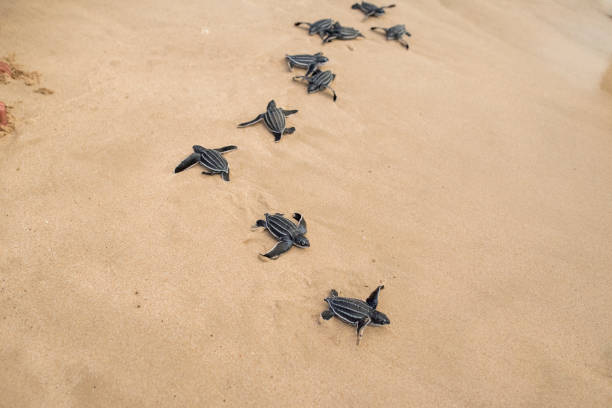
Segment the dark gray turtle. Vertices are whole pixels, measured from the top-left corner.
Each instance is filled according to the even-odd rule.
[[[327,43],[332,41],[336,39],[343,40],[349,40],[361,37],[366,38],[359,31],[351,27],[347,27],[343,26],[337,21],[327,32],[326,30],[326,35],[323,39],[323,43]]]
[[[232,145],[214,149],[208,149],[198,145],[193,146],[194,153],[191,154],[176,167],[174,172],[178,173],[196,164],[199,164],[208,169],[210,172],[203,171],[202,174],[212,175],[221,174],[221,176],[225,181],[229,181],[229,165],[226,159],[221,155],[223,153],[237,149],[237,147]]]
[[[363,332],[366,326],[370,325],[377,326],[390,324],[390,321],[385,314],[376,310],[377,307],[380,290],[384,289],[384,284],[378,287],[370,295],[365,302],[359,299],[351,298],[339,297],[336,290],[332,289],[329,297],[324,299],[329,304],[329,309],[320,314],[323,319],[328,320],[335,316],[344,322],[352,325],[357,326],[357,345],[363,336]]]
[[[257,220],[253,228],[264,227],[279,241],[275,247],[266,254],[259,254],[265,257],[272,259],[276,259],[283,253],[287,251],[294,245],[301,248],[305,248],[310,246],[309,240],[305,236],[307,230],[305,221],[301,214],[294,212],[293,217],[298,223],[297,225],[279,213],[272,215],[265,213],[265,220]]]
[[[302,25],[306,25],[309,27],[308,31],[310,35],[318,34],[322,38],[326,33],[332,26],[333,20],[329,18],[323,19],[317,21],[313,23],[301,22],[297,22],[293,24],[296,26]]]
[[[361,11],[366,15],[365,19],[366,19],[372,16],[376,16],[377,17],[383,15],[385,12],[384,8],[391,8],[395,7],[395,4],[380,7],[370,3],[362,1],[361,3],[356,3],[352,5],[352,9],[357,9]]]
[[[407,32],[404,24],[399,24],[389,28],[379,27],[371,27],[371,30],[378,30],[376,29],[384,30],[385,34],[387,40],[396,40],[402,44],[405,48],[409,49],[409,44],[402,39],[405,34],[408,38],[412,35],[408,32]]]
[[[324,56],[321,52],[312,55],[308,54],[286,55],[287,62],[290,70],[295,66],[301,68],[307,69],[306,76],[310,74],[319,66],[324,64],[328,62],[328,58]]]
[[[333,94],[333,100],[336,101],[337,97],[335,92],[329,85],[335,78],[336,75],[329,71],[322,71],[318,69],[313,72],[311,76],[296,76],[292,79],[295,80],[302,79],[307,81],[308,85],[307,89],[308,93],[312,93],[327,89],[331,90]]]
[[[283,134],[291,134],[295,131],[295,127],[286,128],[286,122],[285,117],[298,112],[298,110],[284,110],[277,107],[275,101],[272,100],[268,103],[266,112],[259,115],[253,120],[239,124],[238,127],[244,127],[252,125],[264,120],[265,125],[274,136],[276,142],[280,141]]]

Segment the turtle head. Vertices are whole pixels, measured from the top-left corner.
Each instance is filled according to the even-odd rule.
[[[303,235],[301,234],[297,236],[296,236],[294,240],[294,242],[296,246],[305,248],[310,246],[309,240]]]
[[[390,321],[388,317],[383,313],[376,310],[372,310],[370,317],[372,321],[372,324],[377,325],[383,325],[390,324]]]
[[[324,64],[328,62],[329,60],[328,58],[322,55],[318,55],[316,58],[317,63],[322,64]]]

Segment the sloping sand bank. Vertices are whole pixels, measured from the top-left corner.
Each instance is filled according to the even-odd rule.
[[[346,406],[361,407],[611,407],[612,390],[612,95],[601,87],[612,53],[612,20],[599,11],[597,1],[401,1],[383,17],[365,22],[349,1],[53,1],[0,2],[0,55],[14,53],[23,66],[41,73],[42,84],[55,92],[45,96],[16,81],[0,86],[0,100],[12,107],[16,130],[0,139],[0,407]],[[353,327],[318,317],[331,287],[346,296],[365,298],[379,282],[386,284],[378,307],[391,318],[391,326],[368,328],[358,348]],[[249,228],[264,212],[302,212],[308,223],[311,249],[293,249],[276,261],[262,262],[257,255],[275,245],[269,234]],[[337,104],[326,93],[307,95],[304,85],[293,82],[283,59],[285,53],[325,52],[336,77]],[[227,154],[233,181],[200,175],[199,169],[171,173],[195,143],[214,148],[234,143],[240,149]],[[288,122],[298,130],[277,144],[262,125],[237,130],[236,125],[262,112],[271,98],[286,109],[300,109]],[[299,20],[311,21],[328,16],[361,30],[368,38],[325,45],[292,23]],[[368,28],[404,23],[412,35],[408,52]]]

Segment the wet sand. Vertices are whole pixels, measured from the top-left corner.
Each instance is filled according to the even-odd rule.
[[[367,21],[346,2],[198,1],[100,2],[34,0],[0,3],[0,56],[12,53],[26,69],[41,73],[40,86],[15,81],[0,85],[0,100],[10,106],[16,129],[0,139],[0,407],[313,406],[410,407],[609,407],[612,401],[612,101],[610,78],[612,23],[596,1],[499,2],[401,1],[383,17]],[[380,282],[385,284],[378,307],[392,319],[389,326],[368,328],[359,347],[353,327],[319,317],[330,289],[364,299]],[[263,262],[257,255],[275,245],[269,234],[249,228],[264,212],[302,212],[308,223],[311,249],[293,249],[276,261]],[[307,95],[304,85],[293,82],[283,57],[286,53],[321,52],[329,57],[338,102],[325,93]],[[233,144],[240,148],[228,154],[232,182],[201,175],[199,169],[172,174],[194,143],[213,148]],[[330,17],[362,31],[367,39],[323,45],[292,22]],[[287,122],[298,129],[276,144],[263,125],[237,130],[236,125],[263,112],[270,98],[286,109],[300,109]],[[368,28],[400,23],[412,33],[409,52]],[[39,86],[55,92],[48,95],[33,92]]]

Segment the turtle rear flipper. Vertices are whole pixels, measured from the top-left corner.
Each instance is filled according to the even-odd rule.
[[[192,153],[185,159],[175,168],[174,173],[178,173],[194,165],[198,162],[200,158],[200,154],[198,153]]]
[[[252,226],[253,229],[261,227],[266,228],[267,228],[267,225],[265,220],[264,220],[261,219],[256,221],[255,225]]]
[[[291,128],[286,128],[283,133],[284,134],[290,134],[294,133],[296,129],[294,128],[296,127],[289,127]]]
[[[282,254],[287,251],[293,246],[293,242],[291,240],[287,239],[282,239],[284,240],[279,241],[275,247],[267,253],[265,254],[260,254],[263,256],[271,259],[275,259],[277,258]]]
[[[357,345],[359,345],[360,341],[363,336],[363,334],[365,327],[371,323],[371,318],[367,316],[359,320],[357,327],[357,332],[358,336],[357,341]]]
[[[331,319],[334,315],[334,314],[330,309],[326,310],[321,313],[321,317],[325,320],[327,320]]]
[[[276,133],[273,133],[275,142],[279,142],[281,140],[282,134],[278,133],[274,132]]]
[[[330,297],[338,297],[338,293],[335,289],[331,289],[330,293]]]

